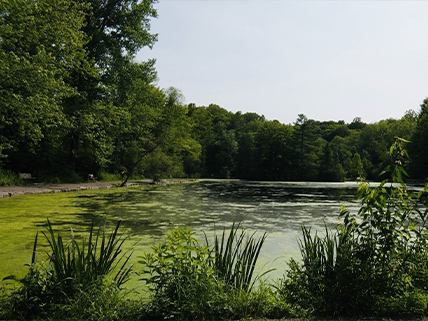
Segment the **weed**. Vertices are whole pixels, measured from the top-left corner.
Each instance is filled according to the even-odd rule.
[[[81,311],[85,310],[84,303],[91,302],[96,302],[89,298],[99,298],[102,294],[114,299],[121,287],[128,279],[131,272],[132,266],[127,266],[130,256],[121,255],[124,239],[118,237],[119,222],[113,232],[107,237],[105,230],[105,225],[95,234],[92,223],[88,241],[84,238],[80,246],[76,240],[71,230],[71,241],[65,243],[60,235],[56,235],[48,219],[48,233],[43,233],[47,240],[51,251],[49,255],[48,264],[43,262],[36,262],[37,234],[34,243],[32,261],[27,275],[20,280],[13,276],[5,278],[19,281],[23,286],[11,294],[11,313],[16,317],[22,318],[45,317],[56,315],[77,305]],[[110,300],[103,299],[97,303],[106,303]]]
[[[256,241],[254,237],[255,233],[248,235],[244,229],[241,229],[239,235],[240,223],[236,226],[233,224],[226,240],[226,230],[224,230],[220,239],[217,235],[215,236],[213,254],[214,254],[213,267],[216,275],[224,280],[228,284],[237,289],[241,289],[247,291],[251,291],[255,281],[271,271],[267,271],[253,279],[254,269],[261,249],[266,238],[265,232],[260,239]]]

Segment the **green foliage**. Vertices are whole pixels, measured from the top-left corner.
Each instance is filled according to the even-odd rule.
[[[120,174],[113,174],[105,172],[101,172],[99,178],[97,178],[101,181],[105,181],[107,182],[114,181],[120,181],[122,179]]]
[[[80,30],[84,23],[84,16],[82,11],[87,5],[63,0],[54,2],[45,0],[31,1],[18,0],[20,1],[2,1],[0,5],[0,50],[0,94],[2,98],[0,102],[0,153],[8,157],[19,149],[28,156],[28,152],[33,153],[39,150],[41,140],[53,129],[58,128],[66,122],[61,106],[63,100],[76,94],[75,88],[69,84],[69,78],[73,72],[83,76],[93,73],[93,69],[87,64],[86,55],[84,48],[87,38]],[[21,156],[19,160],[24,164],[28,161],[21,155],[15,156]]]
[[[253,149],[255,166],[253,177],[257,179],[280,180],[289,180],[293,178],[293,173],[291,157],[293,145],[292,144],[292,130],[291,126],[282,124],[277,121],[267,121],[260,125],[254,136],[254,145]]]
[[[410,315],[415,316],[425,316],[428,312],[428,295],[426,292],[416,288],[417,289],[411,289],[400,294],[394,296],[386,297],[381,297],[376,300],[376,308],[377,314],[387,316],[394,316],[401,315],[406,316]]]
[[[350,177],[351,177],[354,179],[360,179],[364,177],[364,170],[363,163],[362,163],[360,155],[357,153],[355,153],[352,159],[351,163],[351,167],[349,173]]]
[[[426,249],[428,230],[426,225],[428,217],[426,194],[428,187],[416,194],[409,194],[402,179],[406,173],[402,166],[408,156],[402,145],[406,140],[397,139],[390,151],[394,164],[386,170],[393,176],[390,183],[387,179],[372,189],[366,182],[360,185],[358,195],[361,201],[361,207],[357,215],[353,216],[343,207],[340,216],[343,222],[333,234],[326,230],[325,236],[311,235],[310,230],[303,228],[303,239],[300,244],[303,261],[302,266],[292,259],[287,275],[288,279],[283,281],[280,292],[288,301],[303,309],[319,314],[332,315],[385,313],[382,304],[392,305],[397,313],[421,313],[426,302],[421,290],[426,291],[426,262],[428,258]],[[406,298],[406,306],[397,306],[398,298]]]
[[[15,173],[11,171],[4,169],[0,168],[0,186],[20,185],[21,185],[24,183],[22,179]]]
[[[98,284],[92,285],[77,294],[74,299],[70,300],[67,304],[59,306],[59,311],[54,314],[56,314],[55,318],[62,319],[71,317],[77,320],[127,320],[125,319],[135,320],[140,312],[140,302],[132,301],[126,299],[124,293],[119,292],[116,284],[106,280],[102,280]]]
[[[174,158],[167,155],[160,150],[156,150],[146,156],[139,169],[144,173],[146,177],[151,177],[154,181],[158,181],[161,179],[166,178],[179,177],[183,177],[184,175],[182,168],[180,168],[180,162],[176,161]]]
[[[74,304],[80,308],[84,305],[113,304],[106,299],[97,302],[91,301],[90,296],[100,299],[100,295],[105,296],[117,303],[116,297],[121,287],[129,278],[132,266],[126,266],[130,256],[121,255],[121,248],[125,239],[120,239],[117,234],[120,224],[119,222],[108,238],[105,232],[105,226],[95,233],[92,224],[89,234],[89,240],[83,239],[80,246],[76,240],[73,233],[70,242],[64,243],[60,235],[56,236],[51,224],[48,219],[48,233],[43,233],[49,245],[51,252],[48,265],[36,262],[36,253],[38,237],[35,238],[32,260],[28,274],[20,281],[23,286],[12,294],[11,304],[13,314],[25,318],[38,316],[45,317],[53,313],[60,313],[58,309],[73,309]],[[14,276],[6,278],[17,280]]]
[[[35,176],[37,179],[37,181],[49,183],[53,183],[57,184],[62,183],[74,183],[85,182],[87,178],[87,177],[84,178],[80,175],[73,171],[66,170],[60,171],[54,171],[56,172],[45,170],[39,170],[35,172]]]
[[[218,286],[215,279],[213,270],[210,265],[211,253],[209,246],[200,244],[194,237],[194,233],[188,228],[177,228],[167,234],[165,241],[153,248],[153,253],[146,254],[140,262],[149,270],[143,271],[149,275],[145,280],[152,293],[151,309],[154,314],[165,318],[194,319],[206,319],[212,311],[210,307],[214,301],[220,299],[222,295],[222,286]]]
[[[302,226],[303,238],[300,242],[300,246],[303,259],[303,263],[301,265],[293,259],[290,261],[289,268],[287,272],[287,279],[282,280],[279,289],[280,294],[286,302],[296,304],[296,308],[305,311],[310,314],[314,313],[320,315],[342,315],[359,313],[355,306],[358,302],[358,309],[361,309],[361,303],[365,302],[364,292],[360,293],[353,288],[358,285],[359,279],[354,279],[352,261],[352,245],[349,239],[342,235],[333,234],[326,229],[325,236],[321,237],[316,234],[313,237],[309,229]],[[364,290],[362,287],[357,290]]]
[[[426,180],[428,177],[428,167],[427,163],[428,151],[427,145],[428,139],[428,98],[426,98],[421,106],[419,114],[417,118],[417,122],[413,137],[411,139],[412,143],[410,147],[409,151],[411,155],[411,172],[414,177]]]
[[[270,271],[267,271],[253,279],[254,269],[261,249],[266,238],[266,232],[257,242],[254,237],[254,233],[248,236],[245,230],[242,229],[239,235],[240,223],[236,227],[233,223],[228,236],[226,240],[226,233],[225,229],[222,234],[221,240],[217,235],[215,236],[213,252],[214,254],[213,267],[215,274],[229,285],[237,289],[241,289],[247,292],[251,292],[255,282],[261,277]]]
[[[144,267],[145,280],[151,292],[151,299],[148,306],[148,315],[169,319],[174,318],[184,320],[205,319],[212,320],[238,318],[253,316],[276,315],[288,316],[291,312],[291,308],[286,304],[277,300],[270,288],[262,284],[258,289],[252,290],[253,282],[252,277],[255,263],[264,240],[265,235],[255,242],[254,235],[247,236],[244,230],[238,233],[238,227],[232,226],[231,230],[227,239],[224,230],[221,241],[216,237],[214,247],[196,240],[190,228],[177,228],[168,233],[165,240],[153,248],[153,253],[146,254],[141,261]]]

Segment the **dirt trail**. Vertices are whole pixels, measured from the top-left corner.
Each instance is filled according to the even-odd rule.
[[[84,190],[92,189],[109,188],[117,187],[120,181],[114,181],[112,182],[90,182],[86,183],[66,184],[52,184],[36,183],[32,185],[18,186],[8,186],[0,187],[0,198],[8,197],[31,194],[56,193],[61,192],[66,192]],[[153,181],[149,179],[143,180],[135,180],[129,181],[125,186],[142,185],[153,184]],[[167,180],[162,180],[158,183],[180,183],[187,181],[183,179],[169,179]]]

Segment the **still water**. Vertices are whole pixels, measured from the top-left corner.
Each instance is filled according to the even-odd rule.
[[[51,220],[55,230],[61,231],[67,240],[71,227],[76,236],[88,230],[93,219],[100,225],[105,219],[109,227],[113,227],[118,220],[122,221],[122,233],[128,236],[126,246],[133,249],[133,257],[136,262],[139,256],[150,250],[150,246],[161,240],[165,232],[177,226],[190,226],[195,232],[199,239],[204,239],[204,231],[210,239],[215,231],[219,233],[225,228],[229,228],[233,222],[241,222],[244,228],[259,235],[266,232],[267,236],[260,258],[259,270],[275,268],[269,277],[276,279],[284,274],[286,263],[291,257],[300,258],[297,239],[300,235],[301,224],[311,227],[313,231],[324,231],[324,224],[333,228],[338,222],[339,207],[343,205],[352,212],[356,212],[359,204],[354,195],[358,186],[356,182],[337,183],[289,182],[252,182],[228,180],[201,180],[190,183],[132,187],[121,189],[96,190],[67,193],[19,196],[0,200],[0,278],[12,274],[22,275],[26,272],[24,264],[29,262],[31,256],[32,242],[37,231],[44,231],[47,217]],[[44,258],[42,245],[39,256]]]

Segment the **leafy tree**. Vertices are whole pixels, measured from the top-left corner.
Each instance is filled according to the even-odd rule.
[[[415,131],[412,138],[412,144],[410,145],[411,165],[411,172],[415,178],[419,178],[426,179],[428,176],[428,115],[428,97],[423,103],[417,119],[417,123]]]
[[[355,153],[352,159],[350,171],[350,173],[349,171],[350,177],[354,178],[364,177],[364,169],[362,161],[360,155],[357,153]]]
[[[292,144],[292,128],[288,125],[284,125],[276,121],[269,121],[262,124],[256,134],[254,140],[254,161],[257,169],[253,175],[256,179],[267,180],[290,180],[294,175],[294,169],[292,166]]]
[[[341,137],[345,137],[348,135],[349,129],[347,125],[334,122],[327,122],[327,126],[324,127],[326,128],[322,128],[323,136],[322,134],[323,139],[324,139],[329,142],[332,141],[333,138],[337,136]]]
[[[257,172],[257,171],[254,165],[255,159],[254,161],[255,156],[254,133],[240,133],[237,141],[238,145],[238,149],[236,157],[236,165],[234,173],[236,177],[244,179],[250,179],[254,177],[254,171]]]
[[[158,36],[150,33],[149,18],[157,16],[157,11],[153,8],[154,0],[109,0],[105,1],[95,0],[78,0],[86,6],[85,14],[86,19],[81,31],[88,36],[89,40],[85,47],[91,62],[98,71],[93,77],[80,77],[75,74],[72,80],[80,95],[74,99],[69,99],[65,105],[66,114],[71,123],[64,145],[70,146],[69,157],[70,167],[74,170],[82,172],[88,171],[91,167],[100,165],[104,160],[92,157],[93,161],[92,165],[81,159],[88,149],[96,143],[92,138],[97,136],[97,128],[86,127],[85,117],[88,113],[92,118],[97,116],[97,103],[118,108],[117,112],[110,115],[114,118],[104,118],[107,128],[102,130],[106,131],[118,121],[122,122],[129,112],[128,102],[134,91],[135,83],[148,85],[155,80],[154,60],[142,63],[134,63],[134,57],[138,50],[145,46],[152,47]]]
[[[238,151],[238,145],[235,136],[234,130],[223,130],[216,135],[216,140],[208,148],[207,154],[211,156],[207,161],[207,168],[209,172],[216,177],[225,178],[230,178],[232,173],[234,169],[235,161],[235,157]]]
[[[348,127],[350,129],[359,130],[363,129],[366,125],[362,120],[361,117],[355,117],[352,122]]]
[[[183,176],[183,169],[180,162],[172,156],[170,156],[165,153],[160,149],[156,149],[156,150],[149,154],[145,157],[141,164],[141,169],[146,176],[151,178],[155,181],[158,181],[163,178],[178,177]]]
[[[345,172],[340,162],[338,152],[331,148],[331,143],[327,142],[323,148],[323,154],[321,158],[320,163],[319,179],[322,181],[343,181],[345,178]]]
[[[299,114],[298,118],[294,124],[294,146],[295,158],[294,162],[298,173],[297,178],[300,180],[314,180],[317,176],[317,171],[318,161],[316,141],[317,137],[317,127],[315,121],[307,118],[304,114]]]
[[[122,158],[120,162],[126,169],[127,176],[122,185],[125,185],[128,179],[134,172],[145,157],[158,149],[167,148],[179,141],[185,131],[182,130],[186,120],[187,108],[182,104],[184,98],[179,90],[171,87],[163,91],[153,86],[140,87],[141,90],[136,92],[131,104],[133,112],[128,114],[127,122],[124,126],[125,130],[121,132],[121,136],[117,143],[119,157]]]
[[[42,0],[32,1],[18,0],[16,1],[1,1],[0,6],[0,80],[0,152],[3,157],[21,151],[20,158],[11,160],[10,164],[17,162],[24,167],[26,159],[32,161],[33,157],[28,158],[28,152],[35,155],[39,150],[41,141],[48,135],[58,135],[55,130],[67,124],[67,120],[63,113],[62,104],[64,100],[77,95],[76,88],[69,83],[73,73],[84,77],[95,74],[94,69],[89,64],[84,48],[88,38],[80,30],[84,25],[85,16],[81,11],[87,9],[86,5],[76,3],[63,0],[54,1]]]

